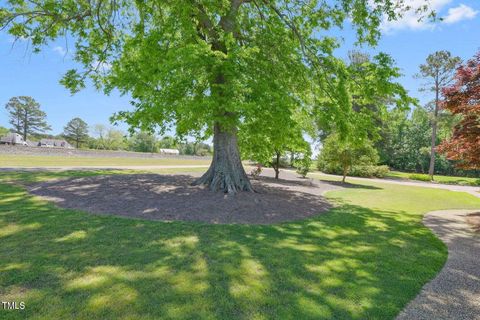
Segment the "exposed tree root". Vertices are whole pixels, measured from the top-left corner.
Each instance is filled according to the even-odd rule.
[[[222,131],[218,123],[214,129],[214,154],[211,165],[206,173],[193,184],[196,185],[208,185],[210,190],[215,191],[222,191],[226,193],[233,194],[240,191],[254,192],[250,182],[242,164],[237,143],[236,130],[230,131]]]

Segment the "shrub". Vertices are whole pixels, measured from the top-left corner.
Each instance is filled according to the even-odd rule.
[[[408,179],[414,180],[425,181],[431,181],[429,175],[423,174],[410,174],[408,177]]]
[[[298,166],[296,172],[302,176],[304,178],[306,177],[311,168],[312,164],[312,160],[309,156],[305,155],[302,155],[304,156],[296,161],[296,162]]]
[[[374,177],[379,178],[383,178],[387,175],[389,171],[389,167],[385,165],[359,165],[357,166],[353,166],[350,171],[349,173],[351,176],[362,177],[366,177],[370,178]]]
[[[304,178],[305,178],[310,170],[310,167],[308,166],[301,166],[297,168],[296,172],[302,176]]]
[[[349,169],[348,176],[363,177],[372,178],[374,177],[379,178],[383,178],[387,175],[390,170],[388,166],[384,165],[357,165],[353,166]],[[319,170],[325,173],[339,175],[343,175],[343,171],[340,166],[335,167],[329,166],[324,166],[320,165]]]

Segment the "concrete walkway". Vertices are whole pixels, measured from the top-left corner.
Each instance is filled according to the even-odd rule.
[[[424,218],[424,224],[432,230],[447,245],[449,253],[447,262],[439,274],[425,286],[416,298],[410,302],[397,318],[397,320],[438,320],[443,319],[480,320],[480,234],[474,232],[466,222],[465,215],[480,210],[448,210],[446,211],[436,211],[426,214]]]
[[[394,184],[408,186],[425,187],[439,189],[444,189],[452,191],[466,192],[480,198],[480,187],[476,186],[469,186],[455,185],[436,183],[417,181],[394,179],[382,178],[384,179],[376,178],[369,178],[351,177],[347,177],[347,181],[368,181],[380,183]],[[315,175],[319,176],[334,177],[339,177],[334,175],[319,173],[313,173],[308,175],[315,177]]]

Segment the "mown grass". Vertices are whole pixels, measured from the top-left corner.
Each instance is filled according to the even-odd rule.
[[[442,183],[446,184],[465,185],[477,186],[480,185],[480,178],[464,177],[449,176],[439,175],[434,175],[434,182]],[[387,175],[387,177],[394,178],[406,179],[415,180],[426,181],[430,181],[429,175],[396,171],[390,171]]]
[[[105,157],[53,156],[13,155],[0,154],[0,167],[47,167],[70,166],[144,166],[167,165],[209,165],[211,161],[211,158],[201,159],[164,158],[151,158]]]
[[[36,170],[25,170],[15,169],[15,171],[0,171],[0,182],[18,183],[19,184],[42,182],[65,178],[76,178],[101,175],[124,174],[154,173],[159,174],[197,173],[205,172],[208,168],[184,167],[186,168],[172,168],[150,169],[137,170],[119,169],[102,169],[93,170],[89,169],[83,170],[42,170],[44,171]]]
[[[26,309],[22,311],[0,311],[0,319],[321,319],[393,319],[405,304],[416,295],[422,286],[438,272],[446,260],[446,247],[421,222],[423,213],[432,210],[454,208],[480,208],[480,200],[468,194],[441,190],[362,182],[354,182],[348,189],[330,192],[329,197],[339,205],[326,214],[308,220],[274,225],[213,225],[177,222],[167,223],[87,214],[77,211],[60,209],[46,202],[30,196],[21,187],[0,182],[0,301],[25,301]],[[38,181],[60,177],[55,173],[30,173],[28,179],[24,174],[3,173],[0,181]],[[104,174],[104,171],[83,172],[60,175]]]

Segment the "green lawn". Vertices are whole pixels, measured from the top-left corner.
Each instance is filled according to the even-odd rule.
[[[475,186],[480,185],[480,178],[462,177],[448,176],[438,175],[434,175],[434,182],[442,183],[447,184],[470,185]],[[429,176],[426,174],[417,174],[404,172],[394,171],[390,171],[387,177],[394,178],[409,179],[414,180],[429,181]]]
[[[211,161],[211,158],[201,159],[194,159],[158,158],[157,159],[151,158],[121,158],[109,157],[111,158],[95,157],[78,157],[74,156],[70,157],[54,156],[42,156],[10,155],[0,154],[0,167],[45,167],[68,166],[143,166],[166,165],[209,165]]]
[[[440,270],[447,257],[446,247],[421,222],[422,214],[431,210],[454,208],[480,208],[480,200],[468,194],[441,190],[364,182],[357,182],[345,190],[329,192],[328,196],[338,203],[338,207],[323,215],[307,220],[268,226],[254,225],[213,225],[180,222],[168,223],[91,215],[76,211],[60,209],[30,196],[20,187],[8,182],[36,181],[72,175],[119,173],[110,171],[64,173],[0,173],[0,301],[26,301],[26,311],[0,311],[2,319],[173,319],[393,319],[403,306],[419,292],[420,288]]]

